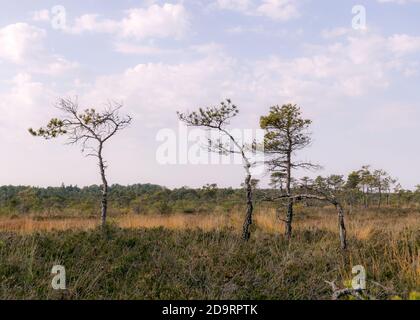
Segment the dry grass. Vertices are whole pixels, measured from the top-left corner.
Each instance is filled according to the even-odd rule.
[[[23,217],[21,218],[15,218],[11,219],[5,218],[0,218],[0,231],[15,232],[21,234],[29,234],[40,231],[45,232],[55,231],[74,230],[89,230],[94,228],[98,225],[98,221],[93,219],[83,218],[64,218],[59,220],[57,219],[50,219],[40,220],[35,217]]]
[[[97,228],[100,219],[72,217],[45,217],[0,218],[0,279],[5,279],[0,287],[0,298],[57,298],[49,287],[51,265],[64,264],[68,270],[70,285],[67,298],[72,299],[238,299],[327,299],[332,293],[323,280],[337,280],[338,286],[352,278],[351,267],[357,265],[363,265],[368,273],[369,293],[381,299],[387,299],[395,295],[407,298],[412,291],[420,291],[420,221],[418,212],[393,210],[383,211],[376,210],[355,212],[347,217],[347,226],[349,239],[349,249],[346,253],[339,250],[335,209],[297,208],[294,226],[294,240],[290,243],[276,234],[283,233],[283,224],[276,220],[274,209],[260,209],[256,211],[253,237],[247,244],[243,243],[239,236],[243,220],[243,212],[236,212],[230,215],[190,215],[186,214],[158,215],[130,215],[110,217],[110,222],[124,229],[111,227],[110,235],[106,236]]]
[[[114,217],[110,217],[109,221],[119,227],[130,229],[163,227],[172,230],[200,229],[204,231],[219,231],[226,228],[230,228],[239,232],[242,226],[243,218],[243,212],[236,212],[229,215],[215,214],[217,215],[203,214],[197,215],[176,213],[169,215],[126,215]],[[362,240],[367,240],[376,232],[384,232],[392,234],[398,234],[405,229],[420,230],[420,214],[416,212],[411,212],[403,215],[399,214],[389,214],[385,216],[375,211],[362,211],[347,215],[346,222],[349,236]],[[99,224],[99,219],[78,217],[51,217],[27,216],[25,217],[12,218],[4,217],[0,218],[0,231],[12,232],[22,234],[30,234],[39,231],[43,232],[73,230],[90,230],[96,228]],[[337,222],[335,212],[331,207],[322,209],[303,209],[297,210],[294,225],[295,231],[314,230],[320,230],[337,233]],[[283,223],[276,219],[275,211],[271,209],[255,211],[255,225],[257,229],[270,234],[283,233],[284,229]]]

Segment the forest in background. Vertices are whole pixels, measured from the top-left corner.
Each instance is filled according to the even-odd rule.
[[[214,213],[229,213],[244,206],[244,188],[220,188],[215,184],[208,184],[200,188],[192,188],[184,187],[172,189],[153,184],[138,184],[126,186],[115,184],[109,187],[109,210],[112,215],[127,214],[162,214],[183,213],[187,214]],[[0,186],[0,215],[7,216],[23,216],[31,214],[56,215],[72,215],[96,216],[100,205],[101,186],[95,185],[84,187],[63,185],[59,187],[4,186]],[[313,180],[307,177],[294,180],[292,184],[295,192],[302,192],[306,185],[310,185],[320,180],[324,181],[339,194],[341,201],[348,206],[349,214],[353,208],[361,209],[382,207],[407,208],[420,208],[420,185],[414,191],[404,189],[393,179],[386,175],[377,175],[384,170],[369,171],[366,165],[361,170],[350,173],[346,179],[341,175],[332,175],[325,178],[320,176]],[[275,202],[266,200],[282,192],[281,180],[277,177],[273,177],[271,183],[272,188],[259,188],[257,179],[252,181],[255,201],[258,206],[274,208],[285,206],[284,199]],[[311,199],[306,199],[303,206],[325,206],[327,203]]]

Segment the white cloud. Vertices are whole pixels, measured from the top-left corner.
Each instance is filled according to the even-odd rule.
[[[189,25],[187,12],[182,4],[165,4],[161,7],[155,4],[146,9],[133,9],[128,11],[128,17],[122,20],[121,24],[122,28],[121,32],[124,37],[144,38],[149,37],[166,37],[171,36],[180,37],[184,35],[187,30]]]
[[[275,20],[285,21],[293,19],[299,17],[299,12],[297,6],[296,1],[292,0],[264,0],[261,4],[257,9],[257,13]]]
[[[42,29],[23,23],[16,23],[4,27],[0,29],[0,60],[4,60],[25,68],[25,72],[39,73],[51,75],[57,75],[78,67],[77,63],[68,61],[64,58],[58,55],[49,54],[45,46],[46,31]]]
[[[0,58],[14,63],[21,64],[27,59],[29,54],[40,51],[42,47],[42,42],[44,39],[46,34],[44,30],[29,25],[25,23],[15,23],[17,24],[12,24],[0,29]]]
[[[344,98],[379,93],[394,81],[395,71],[409,76],[417,66],[411,59],[411,54],[420,52],[419,37],[402,34],[386,37],[368,32],[350,32],[344,29],[327,30],[324,35],[331,41],[321,46],[307,46],[306,52],[290,57],[276,55],[256,61],[237,59],[225,53],[220,45],[213,43],[183,49],[195,54],[193,59],[182,59],[185,63],[141,63],[120,73],[98,77],[92,84],[75,80],[74,92],[66,92],[71,96],[77,93],[83,102],[98,104],[109,99],[123,100],[126,106],[125,112],[132,113],[136,120],[134,133],[123,138],[125,142],[130,139],[139,144],[143,143],[138,136],[147,129],[170,125],[176,120],[175,111],[216,103],[226,97],[232,98],[244,110],[241,125],[257,125],[256,118],[272,103],[297,102],[311,112],[322,109],[327,105],[341,106]],[[7,92],[0,94],[0,111],[4,116],[0,120],[1,140],[8,140],[13,147],[13,140],[30,139],[26,131],[28,127],[43,123],[55,112],[50,103],[55,101],[57,94],[49,89],[47,85],[35,80],[27,73],[20,73],[13,79]],[[28,71],[37,69],[38,73],[61,74],[76,66],[63,58],[47,53],[43,42],[45,36],[27,38],[20,47],[19,54],[11,54],[10,47],[0,47],[0,57],[9,61],[37,62],[24,65]],[[115,40],[115,50],[127,54],[160,54],[164,52],[151,41],[141,45],[131,43],[125,38],[137,38],[134,34],[123,36],[119,25],[117,29],[112,22],[95,17],[85,19],[79,25],[80,30],[111,33],[122,37]],[[390,109],[381,121],[392,121],[398,110]],[[43,30],[26,25],[23,29],[36,30],[42,34]],[[399,122],[403,122],[408,117],[400,117]],[[238,28],[237,32],[249,31]],[[151,147],[147,152],[154,153]]]
[[[159,126],[168,119],[174,119],[176,110],[203,102],[210,103],[216,98],[227,93],[226,88],[234,81],[236,64],[229,58],[214,55],[188,63],[172,64],[154,63],[140,64],[127,70],[121,74],[106,76],[98,78],[94,85],[84,95],[87,101],[103,101],[109,98],[124,101],[126,105],[131,107],[136,118],[143,119],[146,126]],[[112,97],[108,96],[112,91]],[[231,75],[225,77],[226,73]]]
[[[9,138],[12,140],[17,136],[22,137],[27,133],[27,129],[37,120],[39,121],[43,119],[50,108],[53,97],[55,96],[51,90],[46,87],[43,83],[32,80],[32,76],[27,73],[19,73],[9,82],[10,88],[6,93],[0,93],[0,110],[2,117],[0,128],[2,130],[1,135],[3,139]]]
[[[231,10],[243,13],[244,14],[252,16],[264,16],[274,20],[283,21],[287,21],[299,17],[300,15],[297,2],[296,0],[261,0],[257,1],[243,0],[217,0],[214,4],[214,6],[222,10]]]
[[[243,12],[247,12],[251,7],[252,5],[252,1],[248,0],[217,0],[216,5],[221,9],[231,10]]]
[[[61,75],[73,70],[77,69],[79,67],[79,63],[71,61],[69,61],[63,57],[58,55],[51,55],[48,62],[47,61],[38,67],[34,66],[34,68],[32,68],[32,72],[42,74],[53,76]]]
[[[389,86],[396,72],[401,72],[405,75],[409,75],[410,67],[414,67],[410,60],[395,52],[392,48],[393,37],[388,38],[373,34],[361,34],[344,37],[341,41],[318,47],[308,47],[308,55],[287,59],[274,56],[268,60],[261,60],[256,68],[258,92],[274,97],[280,93],[287,98],[315,102],[323,97],[330,99],[335,99],[345,96],[351,97],[364,95],[375,90],[381,90]],[[409,51],[400,49],[405,53]]]
[[[225,97],[237,98],[250,110],[254,107],[279,102],[291,101],[313,103],[325,99],[333,100],[348,96],[358,96],[388,87],[392,81],[394,72],[400,72],[405,75],[413,74],[418,66],[410,60],[408,55],[420,51],[420,38],[402,34],[386,37],[367,32],[347,34],[327,45],[308,47],[306,54],[291,58],[274,56],[256,61],[239,61],[223,52],[223,47],[215,43],[187,48],[189,52],[195,52],[199,57],[192,61],[178,64],[162,63],[154,63],[140,64],[119,74],[99,77],[93,84],[77,86],[78,94],[85,96],[91,102],[104,101],[109,98],[125,101],[127,105],[132,106],[141,118],[146,117],[148,126],[159,125],[169,111],[168,118],[173,117],[173,112],[179,108],[210,103]],[[12,91],[15,106],[26,105],[30,102],[20,101],[26,97],[31,100],[39,85],[27,78],[19,76]],[[49,60],[38,66],[38,73],[61,74],[75,67],[73,63],[56,56],[47,55]],[[165,53],[152,45],[135,45],[124,42],[115,42],[116,50],[126,54],[144,54],[148,55]],[[30,89],[34,91],[27,94],[22,91]],[[9,95],[3,100],[12,101]]]
[[[417,37],[404,34],[398,34],[391,36],[388,40],[389,46],[391,50],[391,51],[400,56],[420,52],[420,37]]]
[[[107,33],[114,33],[118,31],[119,26],[118,22],[112,20],[106,19],[100,20],[100,16],[96,14],[85,14],[75,19],[74,25],[70,27],[67,26],[63,29],[67,32],[75,34],[80,34],[84,32]]]
[[[172,4],[166,3],[161,6],[154,4],[146,8],[137,8],[126,11],[126,16],[121,20],[102,19],[99,15],[93,14],[87,14],[76,18],[74,24],[65,28],[64,31],[76,34],[80,34],[85,32],[114,34],[120,37],[137,39],[173,37],[178,38],[184,36],[189,28],[189,19],[188,14],[185,8],[182,4]]]
[[[131,106],[137,117],[143,119],[148,126],[160,126],[168,119],[173,119],[173,114],[177,109],[213,103],[225,97],[230,97],[245,109],[247,115],[254,113],[254,108],[272,104],[293,101],[323,108],[321,101],[339,101],[344,97],[355,97],[370,94],[375,91],[380,91],[390,86],[397,71],[405,75],[413,64],[392,50],[391,42],[396,41],[396,36],[388,38],[373,34],[349,35],[338,42],[324,46],[312,47],[307,54],[292,58],[286,58],[275,56],[257,61],[248,61],[238,60],[224,53],[222,47],[213,43],[193,48],[201,57],[191,62],[174,64],[164,63],[154,63],[140,64],[120,74],[101,77],[90,87],[86,91],[84,95],[90,101],[101,101],[111,98],[125,101],[126,105]]]

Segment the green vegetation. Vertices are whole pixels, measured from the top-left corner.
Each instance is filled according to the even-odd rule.
[[[350,248],[344,253],[339,250],[335,234],[318,229],[303,231],[296,230],[290,244],[283,236],[267,234],[258,229],[248,242],[244,242],[230,230],[206,232],[198,230],[172,231],[160,228],[156,229],[124,230],[109,226],[105,236],[100,229],[87,232],[72,231],[21,236],[9,234],[0,234],[0,299],[330,299],[332,291],[325,280],[334,281],[342,287],[352,278],[351,267],[358,264],[365,266],[367,273],[367,294],[382,299],[417,297],[420,290],[415,263],[420,245],[420,231],[404,230],[397,237],[378,231],[367,240],[360,240],[349,236]],[[67,291],[54,291],[51,287],[51,267],[60,263],[66,267]]]
[[[227,130],[230,120],[239,114],[237,107],[227,100],[217,107],[202,108],[192,113],[178,113],[179,118],[190,126],[204,127],[224,134],[235,147],[232,151],[222,140],[209,140],[209,151],[225,154],[237,153],[242,155],[245,176],[241,189],[219,188],[214,183],[195,190],[185,187],[171,190],[157,185],[108,186],[102,154],[103,145],[116,133],[130,124],[131,118],[118,117],[119,106],[111,107],[102,114],[90,108],[79,114],[77,102],[62,99],[60,106],[69,118],[51,120],[47,127],[30,133],[49,139],[66,134],[72,143],[79,143],[87,154],[98,158],[102,185],[82,188],[64,185],[58,188],[0,186],[0,210],[4,230],[18,231],[14,233],[0,233],[0,299],[327,299],[340,297],[344,290],[346,296],[352,277],[351,268],[360,264],[367,272],[367,290],[363,291],[364,298],[393,299],[417,299],[420,286],[418,209],[420,202],[420,187],[415,191],[403,190],[400,184],[385,171],[365,166],[349,173],[347,179],[342,175],[297,178],[295,170],[318,168],[309,162],[300,162],[295,154],[309,145],[311,140],[308,130],[312,120],[302,118],[299,107],[295,105],[272,106],[269,114],[261,119],[260,127],[266,131],[263,144],[268,172],[271,177],[271,189],[260,189],[250,170],[255,164],[247,152],[262,152],[260,143],[253,141],[250,145],[237,141]],[[62,264],[66,269],[67,287],[65,291],[54,291],[51,286],[51,267]],[[62,232],[35,233],[39,230],[57,230],[51,220],[70,220],[62,226]],[[95,224],[88,226],[86,217],[97,217],[100,210],[102,229],[93,229]],[[236,221],[241,217],[245,213],[241,240]],[[112,217],[113,225],[105,224],[108,214]],[[92,229],[86,231],[73,229],[84,226]],[[33,222],[37,220],[49,220],[43,225]],[[88,144],[91,140],[97,145],[97,150]]]
[[[194,189],[186,187],[172,189],[150,184],[138,184],[129,186],[113,185],[109,187],[109,210],[111,215],[125,214],[129,213],[138,214],[203,213],[228,213],[237,208],[243,208],[245,197],[243,189],[219,188],[214,184],[210,184],[198,189]],[[101,187],[95,185],[87,187],[67,186],[62,185],[61,187],[40,188],[27,186],[0,186],[0,216],[22,216],[30,214],[39,214],[63,216],[76,216],[97,217],[100,209],[100,201]],[[420,188],[414,191],[400,189],[379,194],[373,186],[368,192],[363,190],[363,185],[355,181],[354,175],[358,173],[352,172],[347,181],[342,176],[334,175],[326,178],[328,185],[339,191],[340,197],[350,211],[354,209],[377,208],[381,196],[383,204],[381,208],[384,213],[391,207],[397,208],[416,208],[420,206]],[[285,210],[287,198],[272,204],[262,201],[269,196],[274,196],[281,193],[283,189],[258,189],[255,185],[258,184],[254,181],[254,199],[257,208],[262,206],[281,207]],[[293,192],[300,192],[305,191],[305,187],[314,183],[311,179],[304,177],[298,181],[293,181]],[[304,200],[305,206],[321,206],[325,204],[312,200]],[[319,178],[314,180],[319,182],[326,179]]]
[[[213,212],[217,207],[223,211],[228,212],[236,205],[242,202],[242,190],[232,189],[219,189],[214,185],[207,185],[200,189],[182,188],[171,190],[160,186],[148,184],[139,184],[129,186],[113,185],[109,187],[110,214],[117,214],[131,213],[136,214],[168,214],[174,212],[188,213]],[[76,186],[64,186],[58,187],[41,188],[21,186],[0,186],[0,215],[8,215],[43,214],[97,216],[99,211],[101,190],[100,186],[92,186],[80,188]]]

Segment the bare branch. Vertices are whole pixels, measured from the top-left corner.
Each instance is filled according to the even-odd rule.
[[[352,296],[359,300],[365,300],[362,295],[363,291],[362,289],[357,289],[349,288],[339,289],[335,283],[334,281],[330,282],[329,281],[325,281],[325,283],[329,284],[331,287],[333,292],[332,296],[332,300],[337,300],[342,297],[351,295]]]
[[[102,208],[101,212],[102,224],[104,227],[106,221],[107,211],[107,206],[108,184],[105,173],[107,166],[102,154],[105,143],[119,131],[124,129],[130,125],[132,120],[130,116],[121,117],[118,112],[122,107],[121,103],[108,101],[103,112],[99,112],[92,108],[88,108],[83,111],[79,111],[78,99],[62,98],[56,103],[56,107],[64,114],[62,119],[52,118],[45,128],[41,128],[37,130],[29,129],[29,131],[32,135],[50,139],[65,135],[68,139],[67,144],[80,144],[83,152],[87,151],[86,156],[92,156],[97,158],[101,176],[102,184]],[[91,141],[95,143],[95,147],[90,145]]]

